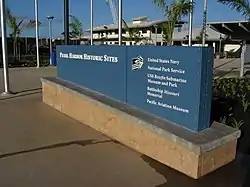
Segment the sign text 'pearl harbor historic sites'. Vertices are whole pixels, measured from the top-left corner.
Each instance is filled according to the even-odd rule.
[[[79,85],[121,101],[137,108],[165,119],[175,124],[180,125],[191,130],[198,131],[208,128],[210,124],[211,96],[212,82],[213,51],[212,48],[193,47],[182,47],[130,46],[57,46],[58,77],[73,83]]]

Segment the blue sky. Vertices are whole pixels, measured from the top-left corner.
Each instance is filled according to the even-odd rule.
[[[53,24],[53,36],[59,36],[63,29],[63,0],[39,0],[39,18],[43,23],[40,29],[40,35],[44,37],[48,36],[48,24],[45,16],[52,15],[57,17]],[[152,4],[152,0],[123,0],[123,16],[126,21],[130,21],[132,18],[142,16],[148,16],[151,20],[163,18],[163,13],[156,7]],[[223,5],[217,3],[217,0],[208,0],[208,21],[228,21],[243,20],[240,14],[231,10],[227,7]],[[90,22],[90,0],[70,0],[70,14],[77,16],[81,20],[83,24],[85,29],[89,28]],[[26,16],[30,19],[34,19],[34,0],[6,0],[6,4],[9,6],[13,13],[17,16]],[[107,24],[112,23],[112,16],[109,7],[106,5],[105,0],[94,0],[94,25],[103,25]],[[195,8],[194,13],[194,25],[197,26],[202,24],[203,6],[203,0],[196,0]],[[35,30],[26,30],[22,35],[34,35]],[[187,20],[189,18],[183,18]]]

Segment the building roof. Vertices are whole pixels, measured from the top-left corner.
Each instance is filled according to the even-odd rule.
[[[221,38],[226,40],[227,36],[212,29],[208,27],[207,26],[206,33],[206,40],[211,41],[219,41]],[[189,31],[187,30],[186,30],[179,32],[175,32],[173,36],[173,40],[176,41],[183,41],[188,40],[188,35]],[[197,38],[201,36],[201,34],[202,28],[201,27],[199,28],[193,28],[192,33],[192,40],[194,41],[199,39]]]
[[[146,16],[140,16],[142,17],[137,17],[132,19],[132,21],[138,21],[143,20],[147,20],[148,17]]]
[[[208,25],[210,28],[216,31],[227,35],[230,36],[231,39],[242,39],[242,40],[246,39],[250,39],[250,22],[248,21],[232,21],[228,22],[209,22]]]
[[[127,23],[128,27],[131,28],[145,28],[154,26],[165,23],[167,21],[165,20],[155,20],[153,21],[143,21],[140,23]],[[114,30],[118,29],[118,26],[114,24],[109,24],[111,25],[104,25],[98,26],[93,28],[93,31],[99,31]],[[178,23],[176,23],[176,26],[181,26],[185,23],[187,22],[183,21],[178,21]],[[86,32],[89,32],[90,30],[91,29],[87,29]]]

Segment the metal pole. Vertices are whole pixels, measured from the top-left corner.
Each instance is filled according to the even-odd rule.
[[[52,65],[52,21],[53,20],[49,19],[49,31],[50,45],[50,65]]]
[[[220,34],[219,47],[219,52],[221,56],[222,41],[222,38]]]
[[[204,4],[203,19],[203,25],[202,40],[202,46],[205,46],[206,38],[206,31],[207,17],[207,0],[204,0]]]
[[[65,45],[69,45],[69,2],[68,0],[64,0],[64,39]]]
[[[244,69],[245,61],[246,47],[246,43],[245,39],[242,43],[242,47],[241,58],[240,73],[240,76],[241,78],[244,77],[244,73],[245,73]]]
[[[38,0],[35,0],[35,20],[36,30],[35,28],[36,36],[36,45],[37,61],[37,68],[41,67],[40,66],[39,51],[39,30],[38,26],[39,28],[38,21]]]
[[[121,45],[122,45],[122,0],[119,0],[118,5],[118,44]]]
[[[91,34],[91,45],[93,45],[93,0],[90,0],[90,12],[91,16],[90,14],[91,21],[90,19],[91,24],[90,28]]]
[[[193,7],[190,11],[189,16],[189,40],[188,45],[191,46],[192,46],[192,34],[193,20]],[[189,0],[191,1],[189,2],[193,4],[193,0]]]
[[[157,47],[157,41],[158,43],[157,39],[158,41],[158,36],[157,38],[158,34],[158,26],[155,26],[155,30],[156,36],[155,43]]]
[[[5,5],[5,0],[0,0],[0,5],[1,11],[0,9],[1,15],[1,24],[2,42],[2,53],[3,63],[4,81],[4,92],[2,94],[3,96],[11,94],[9,83],[9,79],[8,62],[8,58],[7,45],[6,28],[6,19],[5,14],[6,16]]]

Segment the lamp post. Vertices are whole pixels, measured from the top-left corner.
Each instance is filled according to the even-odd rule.
[[[219,54],[221,55],[222,41],[223,38],[222,37],[220,33],[219,44]]]
[[[36,45],[37,61],[37,68],[41,67],[40,66],[39,50],[39,30],[38,26],[39,28],[38,19],[38,0],[35,0],[35,22],[36,30],[35,28],[36,36]]]
[[[206,31],[207,17],[207,0],[204,0],[204,4],[203,19],[203,27],[202,32],[203,30],[202,35],[202,46],[205,46],[206,38]]]
[[[4,82],[4,93],[3,91],[2,96],[7,96],[13,93],[10,90],[9,81],[9,77],[8,60],[7,44],[6,29],[6,17],[5,4],[5,0],[0,0],[0,4],[1,20],[1,24],[2,42],[2,56],[3,64]]]
[[[39,30],[38,26],[39,28],[38,21],[38,0],[35,0],[35,14],[36,30],[36,56],[37,68],[41,67],[40,66],[39,50]]]
[[[52,21],[54,18],[54,16],[47,16],[47,18],[49,22],[49,36],[50,40],[49,38],[50,47],[49,45],[50,49],[50,65],[52,65]]]
[[[156,36],[155,41],[156,46],[157,44],[158,40],[157,42],[158,38],[158,25],[153,26],[155,27],[155,31],[156,35],[154,36]]]
[[[107,32],[108,28],[105,24],[104,26],[105,32],[105,41],[106,39],[105,43],[107,46],[108,42],[108,30]]]
[[[90,23],[91,21],[90,25],[91,23],[90,30],[91,35],[90,42],[92,46],[93,44],[93,0],[90,0]]]
[[[122,45],[122,0],[119,0],[118,3],[118,45]]]
[[[69,45],[69,0],[64,0],[64,41],[65,45]]]
[[[189,17],[189,36],[188,39],[189,37],[188,44],[190,46],[192,46],[192,34],[193,20],[193,6],[192,9],[190,10]],[[193,5],[193,0],[190,0],[190,3]]]

